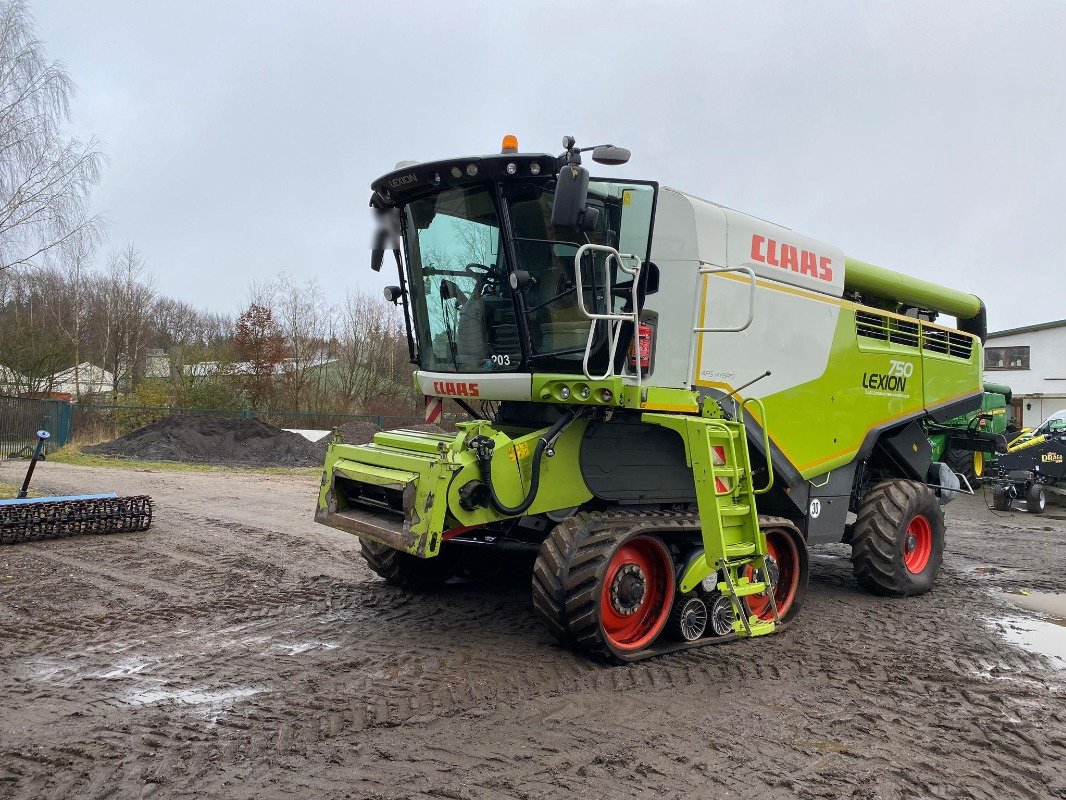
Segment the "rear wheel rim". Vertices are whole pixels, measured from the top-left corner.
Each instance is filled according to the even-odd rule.
[[[778,576],[775,586],[774,597],[779,617],[784,618],[791,608],[798,591],[800,576],[800,557],[798,548],[793,538],[786,533],[779,531],[770,531],[766,533],[767,551],[777,566]],[[750,613],[762,620],[770,620],[774,618],[773,609],[766,594],[749,596],[747,603]],[[749,569],[748,579],[754,579],[754,571]]]
[[[600,613],[603,632],[610,645],[620,651],[635,651],[647,646],[659,635],[668,620],[674,597],[674,572],[672,558],[661,541],[651,536],[637,536],[623,543],[612,555],[604,575],[600,599]]]
[[[984,458],[983,453],[978,451],[974,453],[973,464],[974,473],[976,477],[981,477],[983,474]]]
[[[928,565],[932,552],[932,530],[930,522],[924,515],[919,514],[912,518],[907,527],[904,542],[904,564],[909,572],[916,575],[922,573]]]

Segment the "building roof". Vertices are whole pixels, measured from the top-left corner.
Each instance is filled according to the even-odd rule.
[[[1028,333],[1061,327],[1066,327],[1066,319],[1052,321],[993,332],[989,333],[986,337],[989,339],[1024,333]]]

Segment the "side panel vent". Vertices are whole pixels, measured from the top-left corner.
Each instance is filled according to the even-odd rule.
[[[862,310],[855,313],[856,333],[858,337],[880,341],[885,343],[915,348],[926,352],[953,357],[969,361],[972,354],[974,338],[966,333],[928,326],[919,322],[869,311]]]
[[[920,341],[920,328],[919,323],[865,311],[856,311],[856,332],[858,336],[910,347],[918,348]]]

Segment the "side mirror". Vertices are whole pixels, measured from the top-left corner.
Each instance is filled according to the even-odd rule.
[[[627,163],[631,157],[631,153],[628,149],[611,145],[601,145],[593,148],[592,157],[595,162],[606,165],[617,166]]]
[[[568,163],[563,165],[557,176],[551,219],[552,226],[576,227],[586,207],[588,192],[589,176],[587,169],[578,165]]]
[[[388,240],[388,230],[381,228],[375,233],[372,245],[372,251],[370,267],[373,272],[380,272],[383,262],[386,247]]]

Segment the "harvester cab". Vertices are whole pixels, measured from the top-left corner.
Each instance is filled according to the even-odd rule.
[[[979,298],[846,257],[840,249],[771,223],[648,181],[589,176],[581,153],[612,167],[628,162],[630,152],[613,144],[583,149],[566,136],[562,155],[520,152],[510,136],[499,154],[401,165],[373,183],[371,204],[380,221],[371,267],[380,269],[391,250],[398,278],[384,295],[402,308],[417,388],[427,397],[452,399],[471,416],[451,434],[401,430],[379,433],[369,445],[330,445],[315,519],[361,537],[364,556],[373,570],[395,585],[418,590],[484,572],[509,550],[536,555],[532,585],[535,607],[561,641],[622,662],[669,650],[773,632],[796,615],[806,590],[808,544],[851,542],[856,577],[869,590],[899,596],[928,591],[940,568],[945,530],[941,507],[960,486],[951,470],[933,458],[926,427],[980,407],[984,307]],[[937,324],[938,314],[957,318],[954,326]]]

